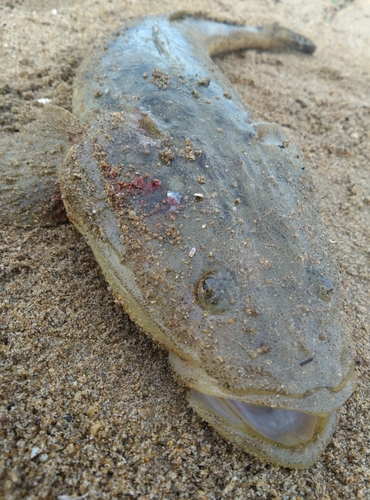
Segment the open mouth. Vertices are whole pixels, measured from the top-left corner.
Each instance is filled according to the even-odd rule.
[[[287,447],[292,447],[309,442],[313,439],[320,417],[294,410],[248,404],[240,401],[208,395],[199,392],[192,388],[189,394],[189,399],[190,403],[207,409],[216,415],[228,421],[234,426],[247,427],[250,433],[251,430],[269,440]]]
[[[181,359],[175,353],[169,353],[170,362],[177,374],[190,388],[188,395],[190,406],[228,441],[233,442],[241,449],[263,460],[285,467],[301,469],[311,466],[323,451],[333,433],[338,420],[338,409],[351,392],[353,386],[350,372],[341,385],[332,390],[325,387],[299,394],[287,396],[279,400],[275,407],[275,400],[280,394],[257,392],[250,391],[242,396],[244,400],[234,399],[233,394],[219,387],[217,380],[211,377],[197,365]]]

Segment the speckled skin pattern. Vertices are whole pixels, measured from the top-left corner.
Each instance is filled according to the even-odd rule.
[[[272,462],[291,467],[307,467],[323,450],[335,427],[337,411],[353,391],[353,363],[347,330],[341,312],[341,282],[315,209],[314,190],[299,151],[275,124],[254,123],[251,113],[207,54],[241,47],[221,42],[230,40],[231,27],[191,18],[173,19],[149,18],[123,29],[100,50],[92,54],[81,67],[75,87],[74,113],[88,124],[79,143],[73,147],[58,175],[68,216],[87,239],[113,291],[131,317],[175,356],[175,369],[185,384],[203,393],[266,406],[298,410],[322,417],[311,443],[291,448],[277,445],[243,429],[232,428],[204,408],[194,408],[221,433],[246,450]],[[214,44],[216,31],[225,33]]]

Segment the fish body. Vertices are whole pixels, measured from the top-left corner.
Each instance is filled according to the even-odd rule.
[[[75,85],[73,112],[87,125],[79,141],[70,152],[58,175],[69,218],[85,236],[117,298],[137,323],[169,350],[171,364],[181,381],[191,388],[188,399],[193,408],[223,435],[243,449],[273,463],[295,468],[307,467],[316,460],[333,433],[339,409],[353,391],[353,359],[347,329],[341,313],[341,282],[314,205],[314,189],[300,152],[276,124],[255,123],[250,111],[210,57],[216,53],[243,48],[265,48],[288,45],[311,53],[315,48],[309,41],[274,25],[267,28],[238,27],[190,16],[146,18],[120,30],[103,48],[94,52],[81,66]]]

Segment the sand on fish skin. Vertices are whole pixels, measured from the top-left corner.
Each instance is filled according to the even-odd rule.
[[[341,419],[333,439],[314,467],[299,472],[269,465],[231,446],[191,411],[186,402],[186,390],[175,381],[167,362],[167,354],[132,323],[113,298],[89,248],[71,224],[26,228],[6,226],[0,227],[0,355],[0,499],[74,498],[99,499],[129,498],[148,499],[186,498],[199,499],[365,499],[370,497],[370,393],[369,263],[370,241],[370,99],[370,6],[368,0],[315,0],[305,3],[295,0],[249,0],[197,0],[191,8],[251,24],[277,21],[312,38],[318,47],[314,57],[246,52],[216,58],[218,63],[251,108],[257,121],[277,121],[300,147],[322,196],[322,212],[347,283],[345,312],[355,346],[358,388],[341,411]],[[138,2],[118,0],[79,1],[7,0],[0,5],[0,170],[5,156],[1,144],[23,146],[19,130],[33,118],[31,111],[39,98],[70,110],[73,76],[84,54],[129,17],[168,12],[174,8],[169,0]],[[187,10],[189,2],[179,1],[177,8]]]

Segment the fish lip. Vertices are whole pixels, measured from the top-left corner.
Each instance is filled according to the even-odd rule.
[[[270,407],[301,411],[301,412],[325,416],[337,410],[344,404],[353,392],[355,384],[355,373],[353,365],[336,387],[308,387],[306,391],[302,393],[295,393],[279,392],[279,386],[275,389],[264,390],[258,387],[251,385],[249,390],[236,390],[232,388],[221,385],[219,380],[209,375],[200,367],[200,363],[193,360],[185,360],[177,354],[169,352],[169,362],[180,381],[190,388],[194,389],[203,394],[236,400],[251,404]]]

